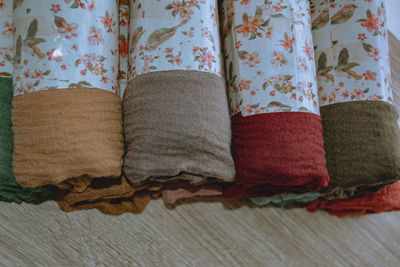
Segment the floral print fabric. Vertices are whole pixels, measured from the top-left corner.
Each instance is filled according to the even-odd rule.
[[[12,38],[13,26],[12,12],[13,8],[13,0],[0,0],[0,77],[11,77],[13,69],[12,67],[13,49],[13,36]]]
[[[319,102],[321,106],[342,102],[366,100],[379,100],[392,103],[392,95],[386,21],[385,0],[310,0],[312,11],[312,25],[315,49],[319,95]]]
[[[122,99],[128,82],[128,58],[129,36],[129,5],[121,4],[119,8],[119,66],[119,93]]]
[[[232,116],[239,113],[245,116],[263,113],[290,111],[301,111],[319,114],[313,45],[311,30],[311,22],[309,14],[309,2],[305,0],[227,0],[222,2],[223,19],[223,35],[225,47],[225,60],[226,72],[229,88],[229,103]]]
[[[90,0],[16,0],[14,4],[14,24],[15,28],[14,37],[14,96],[36,91],[63,88],[92,87],[118,93],[118,11],[116,1]]]
[[[130,79],[142,74],[155,71],[178,70],[194,70],[211,72],[221,76],[221,70],[220,45],[218,27],[218,16],[216,0],[131,0],[130,4],[130,52],[129,59]]]

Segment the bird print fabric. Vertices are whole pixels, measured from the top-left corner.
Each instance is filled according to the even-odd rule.
[[[118,63],[119,59],[118,46],[118,11],[116,1],[81,1],[67,0],[55,2],[51,0],[26,0],[22,1],[14,1],[14,9],[13,13],[15,30],[14,35],[14,96],[43,90],[73,88],[97,88],[112,92],[118,93]]]
[[[12,77],[13,41],[12,33],[13,31],[13,21],[12,16],[13,4],[13,0],[0,0],[0,77]]]
[[[275,112],[305,112],[319,114],[314,56],[309,4],[308,0],[254,0],[250,1],[228,0],[222,3],[222,34],[224,38],[226,75],[229,88],[229,103],[232,116],[239,113],[245,116]]]
[[[218,25],[217,0],[131,0],[130,5],[130,23],[129,66],[130,74],[129,79],[132,79],[139,75],[150,72],[158,71],[179,70],[193,70],[209,72],[222,76],[221,58]]]
[[[313,34],[317,71],[319,102],[320,106],[343,102],[366,100],[379,100],[392,103],[392,96],[386,22],[385,0],[310,0]]]

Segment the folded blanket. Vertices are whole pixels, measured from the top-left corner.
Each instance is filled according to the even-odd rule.
[[[327,166],[331,180],[328,187],[321,192],[329,199],[350,197],[367,192],[375,192],[397,181],[400,177],[400,132],[397,124],[398,118],[397,112],[392,105],[392,94],[390,78],[390,66],[389,62],[385,4],[385,0],[369,1],[358,0],[350,2],[343,0],[336,1],[332,4],[320,0],[311,2],[313,17],[312,24],[317,66],[317,74],[319,90],[319,97],[327,157]]]
[[[56,5],[52,0],[37,1],[26,0],[14,2],[14,22],[15,26],[14,47],[15,52],[14,69],[14,93],[12,117],[14,134],[14,172],[17,182],[26,187],[33,187],[48,184],[56,185],[60,188],[78,192],[85,191],[94,178],[105,177],[119,178],[121,174],[123,150],[122,117],[121,100],[117,94],[118,88],[118,9],[115,1],[104,1],[94,4],[65,1]]]
[[[0,34],[0,201],[12,201],[20,203],[21,201],[36,202],[46,199],[52,196],[52,188],[47,187],[31,188],[24,188],[17,184],[13,175],[12,162],[13,140],[11,118],[11,112],[13,91],[12,82],[13,64],[12,66],[13,50],[13,20],[12,16],[13,10],[13,0],[1,1],[0,16],[0,24],[3,28]]]
[[[319,210],[327,210],[331,215],[335,215],[339,217],[350,215],[359,215],[372,213],[376,213],[400,210],[400,181],[393,184],[376,193],[365,193],[357,197],[345,199],[329,200],[321,199],[311,202],[307,205],[307,209],[311,212]]]
[[[327,173],[322,129],[318,106],[313,47],[311,32],[308,1],[285,0],[281,1],[255,1],[223,1],[222,5],[225,52],[225,59],[229,89],[229,102],[232,119],[232,151],[237,173],[235,185],[224,192],[224,197],[229,198],[274,196],[283,193],[301,193],[319,190],[328,184],[329,177]]]
[[[232,181],[234,177],[234,167],[230,150],[231,132],[225,86],[221,74],[220,44],[219,39],[216,6],[215,0],[178,2],[170,0],[140,0],[130,2],[130,29],[129,82],[124,95],[123,105],[124,119],[124,131],[127,149],[124,165],[124,174],[133,184],[140,184],[146,181],[168,182],[179,179],[188,181],[195,184],[210,181]]]

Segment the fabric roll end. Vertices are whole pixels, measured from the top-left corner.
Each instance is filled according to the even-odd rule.
[[[126,89],[123,102],[124,122],[124,131],[127,150],[124,165],[124,173],[132,183],[137,184],[147,181],[167,182],[180,179],[196,184],[204,183],[212,179],[224,181],[233,181],[235,172],[232,157],[230,152],[231,132],[225,85],[222,79],[215,74],[199,71],[161,71],[143,74],[130,81]]]
[[[81,191],[89,184],[92,178],[103,177],[119,177],[121,173],[123,152],[122,115],[121,100],[117,95],[103,90],[92,88],[71,88],[34,92],[14,97],[12,117],[14,136],[14,145],[13,162],[14,174],[18,183],[26,187],[35,187],[49,184],[58,185],[62,188]]]
[[[359,195],[363,193],[378,191],[395,182],[400,178],[400,134],[398,124],[398,113],[392,105],[381,101],[357,101],[351,102],[339,103],[321,107],[321,114],[324,131],[325,146],[327,155],[327,164],[331,181],[328,187],[321,192],[328,199],[346,198]]]
[[[232,151],[237,173],[235,185],[224,191],[224,198],[261,197],[268,197],[284,193],[295,193],[299,194],[319,190],[329,184],[329,178],[326,166],[321,120],[318,115],[304,112],[280,112],[276,113],[261,114],[245,117],[240,114],[235,115],[232,119]]]

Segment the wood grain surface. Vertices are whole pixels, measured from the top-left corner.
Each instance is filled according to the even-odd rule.
[[[126,214],[116,217],[104,215],[95,210],[65,213],[59,210],[55,202],[49,201],[40,205],[5,203],[0,203],[0,266],[400,266],[400,212],[395,212],[338,219],[324,212],[310,213],[301,208],[283,209],[272,207],[256,207],[245,200],[228,202],[202,202],[186,201],[175,207],[167,207],[160,200],[152,201],[143,214],[138,215]],[[400,42],[390,35],[391,58],[396,105],[400,108]]]

